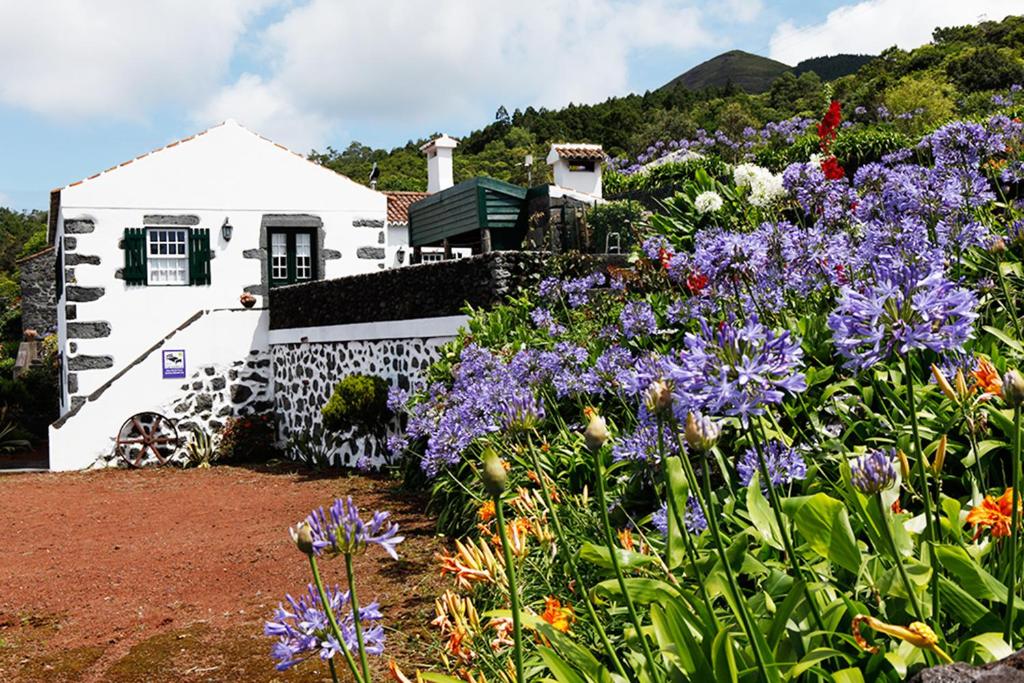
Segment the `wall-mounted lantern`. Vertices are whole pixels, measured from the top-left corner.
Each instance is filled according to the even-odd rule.
[[[229,223],[229,219],[225,218],[224,222],[221,229],[222,236],[225,241],[230,241],[232,237],[233,231],[233,226]]]

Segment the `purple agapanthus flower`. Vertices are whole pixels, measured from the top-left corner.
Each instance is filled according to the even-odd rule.
[[[844,287],[837,308],[828,318],[837,351],[846,359],[846,367],[857,370],[866,369],[897,354],[904,355],[913,350],[926,349],[941,354],[958,350],[973,334],[976,300],[974,294],[946,279],[942,268],[928,269],[925,265],[881,262],[873,269],[873,280],[860,288]]]
[[[390,512],[375,511],[369,521],[363,521],[359,515],[359,510],[350,497],[336,499],[326,513],[322,507],[314,510],[305,520],[312,532],[313,550],[318,555],[325,552],[332,555],[343,554],[351,555],[364,553],[371,543],[380,546],[394,559],[398,559],[395,547],[405,539],[398,534],[399,528],[398,524],[390,521]]]
[[[634,301],[626,303],[620,314],[619,321],[623,335],[629,340],[640,336],[653,334],[657,328],[657,322],[651,305],[643,301]]]
[[[556,321],[554,315],[550,310],[543,308],[536,308],[529,314],[533,323],[538,329],[543,330],[554,337],[565,332],[565,327]]]
[[[658,440],[658,421],[644,409],[641,409],[637,426],[633,433],[619,438],[615,443],[612,450],[612,457],[614,461],[628,460],[652,463],[658,463],[661,459]],[[666,422],[662,426],[661,447],[667,455],[671,456],[677,454],[679,450],[678,441],[670,423]]]
[[[768,405],[780,403],[786,395],[806,391],[806,378],[802,370],[802,351],[799,341],[787,331],[773,332],[752,317],[744,326],[724,322],[713,328],[702,322],[700,333],[687,333],[684,340],[684,349],[668,361],[665,376],[671,383],[677,420],[684,421],[689,412],[713,415],[738,416],[745,425],[750,416],[763,414]]]
[[[805,478],[807,471],[806,464],[802,456],[794,449],[777,440],[772,440],[762,447],[766,468],[773,486],[782,486]],[[760,473],[759,461],[757,451],[753,448],[748,448],[738,460],[736,467],[741,485],[749,486],[755,473]],[[762,489],[768,488],[766,482],[762,481],[761,485]]]
[[[316,588],[312,584],[307,587],[307,593],[296,599],[289,594],[274,612],[273,617],[264,624],[264,634],[276,639],[272,649],[272,657],[277,660],[276,669],[280,671],[286,670],[313,656],[326,660],[333,658],[344,647],[351,653],[359,651],[349,593],[338,588],[325,587],[329,605],[341,632],[343,642],[339,643],[332,629]],[[371,655],[380,655],[384,653],[385,637],[379,603],[374,602],[360,607],[359,616],[365,651]]]
[[[897,479],[897,473],[894,463],[896,455],[893,448],[886,450],[872,450],[851,462],[851,480],[854,487],[865,495],[873,495],[892,487]]]
[[[696,498],[691,493],[687,499],[686,509],[683,515],[683,523],[690,535],[699,535],[709,527],[705,514]],[[667,504],[663,503],[660,508],[653,513],[651,519],[651,525],[666,539],[668,535],[668,513]]]

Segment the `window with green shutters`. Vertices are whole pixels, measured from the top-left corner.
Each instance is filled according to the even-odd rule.
[[[271,230],[268,235],[268,258],[269,279],[271,286],[277,286],[313,280],[318,278],[317,266],[315,230],[287,228]]]
[[[123,244],[125,255],[124,280],[130,285],[169,286],[205,285],[211,284],[211,258],[209,229],[162,226],[149,228],[125,228]]]

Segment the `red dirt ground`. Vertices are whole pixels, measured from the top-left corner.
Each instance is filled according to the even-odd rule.
[[[442,546],[418,498],[396,491],[394,482],[377,477],[321,477],[290,468],[220,466],[206,470],[165,469],[57,474],[11,474],[0,478],[0,681],[172,682],[213,681],[329,681],[327,668],[312,660],[287,673],[275,672],[268,654],[272,640],[262,635],[262,623],[286,592],[301,592],[309,580],[308,564],[291,543],[286,528],[336,496],[351,495],[363,510],[392,510],[407,540],[398,548],[402,561],[395,563],[378,548],[357,560],[357,587],[362,600],[379,599],[388,627],[388,653],[407,671],[429,659],[433,597],[440,592],[432,554]],[[326,581],[345,584],[341,559],[321,563]]]

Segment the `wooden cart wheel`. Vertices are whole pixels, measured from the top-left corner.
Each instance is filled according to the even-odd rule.
[[[128,418],[121,427],[116,440],[116,454],[124,460],[130,467],[139,468],[150,464],[163,465],[174,455],[180,444],[177,430],[173,422],[159,413],[143,412]]]

